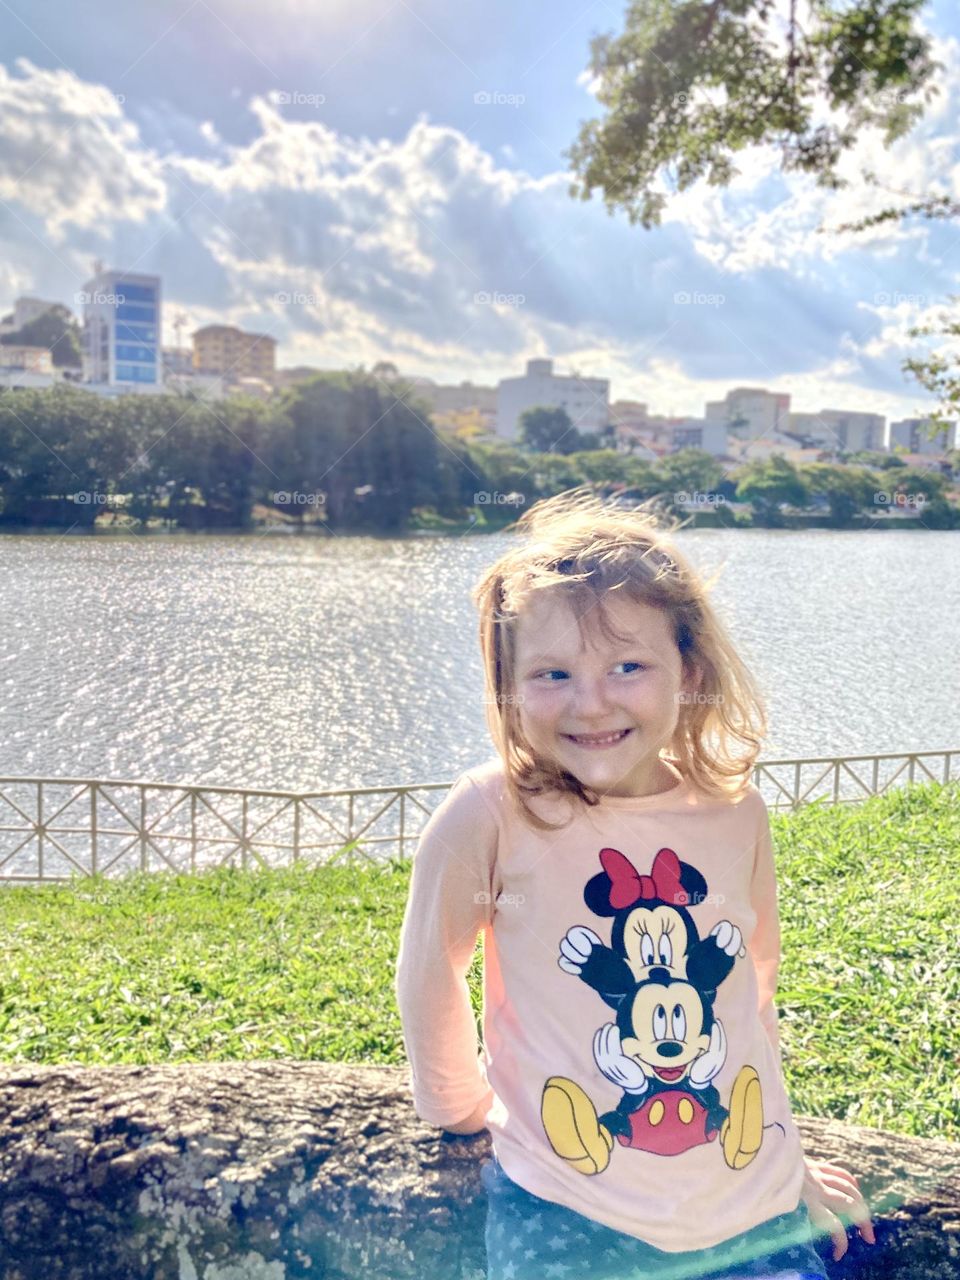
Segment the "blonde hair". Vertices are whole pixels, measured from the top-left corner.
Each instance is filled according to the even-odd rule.
[[[568,771],[537,757],[522,732],[517,696],[515,667],[518,617],[536,591],[562,592],[580,622],[595,607],[603,634],[613,640],[604,604],[609,592],[620,590],[632,601],[662,609],[670,618],[685,677],[700,669],[701,677],[694,700],[681,702],[676,732],[660,756],[674,764],[690,785],[711,798],[740,796],[746,788],[767,729],[765,709],[757,686],[707,597],[713,584],[702,579],[667,538],[679,525],[664,529],[647,503],[631,509],[603,501],[583,486],[536,503],[509,528],[527,536],[523,542],[500,557],[473,588],[472,598],[479,611],[480,642],[484,661],[486,720],[504,768],[511,800],[535,828],[552,830],[565,824],[548,822],[532,810],[527,797],[558,791],[592,807],[601,799]]]

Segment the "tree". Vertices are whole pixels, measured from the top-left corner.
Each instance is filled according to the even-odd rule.
[[[440,447],[436,435],[419,411],[373,375],[360,372],[326,374],[288,390],[281,406],[291,425],[291,432],[279,437],[270,465],[283,481],[274,488],[311,497],[321,491],[325,496],[322,513],[332,528],[372,527],[385,532],[401,528],[414,508],[433,502],[440,484],[437,457]]]
[[[948,347],[924,358],[912,356],[903,362],[903,370],[910,374],[927,390],[937,397],[939,405],[929,416],[928,436],[935,439],[960,413],[960,366],[954,353],[956,340],[960,335],[960,317],[942,314],[936,324],[911,327],[908,333],[912,337],[926,337],[935,334],[948,340]],[[950,295],[949,301],[954,304],[960,301],[956,295]]]
[[[878,470],[902,467],[906,465],[901,458],[894,454],[866,450],[852,453],[847,456],[845,461],[848,466],[860,466]]]
[[[736,491],[737,499],[751,504],[754,514],[754,523],[767,527],[782,527],[784,523],[780,508],[782,503],[800,507],[807,502],[807,490],[796,468],[780,454],[775,454],[769,459],[749,464],[739,476]]]
[[[524,411],[520,417],[520,441],[536,452],[570,454],[588,448],[596,447],[597,437],[579,432],[574,426],[566,410],[561,407],[536,407]]]
[[[727,185],[735,174],[734,155],[752,145],[773,144],[781,151],[782,169],[814,174],[818,185],[835,189],[847,185],[837,172],[838,161],[865,125],[882,127],[886,146],[909,131],[936,90],[927,84],[939,64],[930,58],[928,42],[915,19],[925,0],[811,0],[809,30],[803,30],[797,16],[797,0],[790,0],[786,36],[778,45],[776,23],[780,16],[772,0],[632,0],[622,36],[602,35],[592,39],[590,67],[606,117],[584,123],[568,155],[576,178],[570,193],[585,200],[599,188],[610,213],[619,208],[647,228],[658,224],[666,199],[663,182],[681,192],[704,176],[711,185]],[[819,100],[826,100],[836,122],[816,123]]]
[[[471,483],[474,491],[507,494],[517,492],[522,493],[528,502],[539,495],[531,458],[507,442],[494,440],[476,442],[470,446],[469,458],[471,470]],[[542,465],[543,460],[539,455],[536,459],[537,469]],[[479,482],[473,483],[473,473],[479,478]],[[473,497],[471,493],[469,500],[472,507]]]
[[[625,461],[622,455],[611,449],[595,449],[597,450],[579,451],[568,456],[570,463],[576,467],[584,478],[594,484],[600,484],[623,481],[625,476]]]
[[[0,512],[4,520],[29,524],[92,525],[114,487],[116,478],[130,465],[136,449],[117,404],[68,386],[0,393]]]
[[[78,368],[82,365],[79,336],[79,326],[69,309],[61,304],[56,304],[48,310],[26,324],[18,331],[0,337],[0,343],[11,345],[21,345],[47,348],[51,351],[53,366]]]
[[[838,527],[851,525],[855,515],[873,502],[873,496],[881,486],[876,477],[866,470],[854,467],[815,463],[803,468],[801,476],[810,494],[819,494],[825,496],[829,504],[831,523]]]
[[[705,451],[692,448],[685,448],[658,461],[656,471],[662,479],[661,490],[669,496],[672,506],[675,495],[682,493],[718,493],[725,483],[731,492],[723,496],[732,496],[733,489],[725,478],[724,470],[714,457]]]

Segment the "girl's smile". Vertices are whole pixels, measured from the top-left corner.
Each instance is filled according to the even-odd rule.
[[[560,735],[576,745],[591,750],[605,750],[619,745],[634,730],[628,729],[610,731],[604,734],[578,735],[564,734]]]

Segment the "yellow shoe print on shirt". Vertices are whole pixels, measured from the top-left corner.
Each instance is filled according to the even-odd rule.
[[[583,1174],[592,1175],[602,1172],[607,1166],[613,1145],[613,1137],[605,1126],[599,1123],[595,1107],[583,1089],[570,1079],[562,1077],[550,1077],[544,1086],[541,1105],[541,1119],[548,1138],[555,1152]]]
[[[720,1138],[726,1163],[730,1168],[739,1169],[749,1164],[757,1155],[762,1141],[763,1117],[762,1092],[757,1072],[752,1066],[746,1065],[740,1069],[731,1092],[729,1113],[720,1130]]]

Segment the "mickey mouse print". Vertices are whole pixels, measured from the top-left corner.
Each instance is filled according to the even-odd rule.
[[[542,1125],[554,1153],[584,1175],[600,1175],[609,1164],[614,1144],[672,1157],[700,1145],[718,1141],[727,1167],[744,1169],[759,1153],[765,1129],[783,1125],[764,1125],[762,1090],[756,1068],[745,1062],[738,1071],[725,1106],[713,1081],[727,1061],[728,1047],[723,1027],[713,1009],[718,989],[745,953],[740,928],[724,919],[702,939],[689,908],[705,901],[708,886],[701,872],[666,847],[657,851],[649,875],[640,873],[622,852],[606,847],[598,853],[602,870],[585,885],[583,900],[596,917],[612,918],[609,946],[587,925],[572,925],[560,943],[559,967],[588,985],[616,1015],[594,1032],[592,1053],[598,1070],[623,1091],[616,1107],[600,1116],[585,1089],[565,1076],[551,1076],[544,1084],[541,1100]]]

